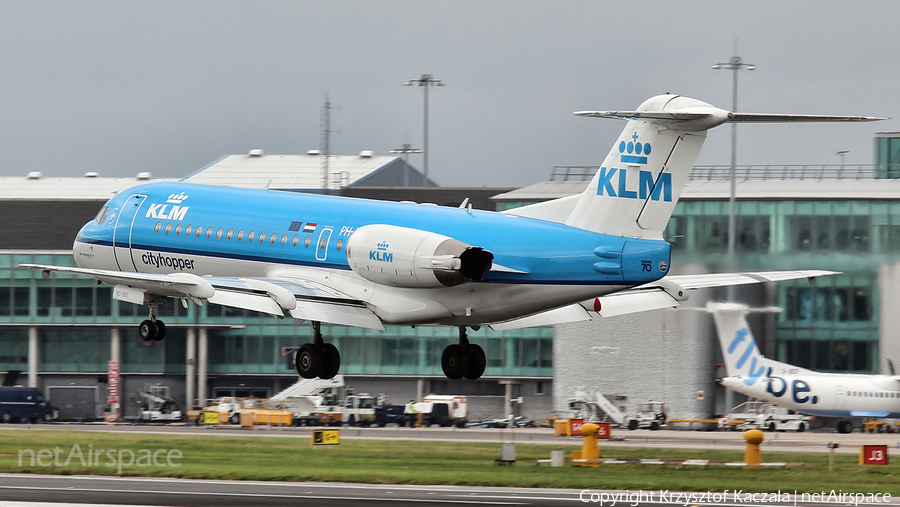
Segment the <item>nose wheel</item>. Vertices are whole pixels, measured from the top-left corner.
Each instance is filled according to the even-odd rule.
[[[166,335],[166,327],[163,321],[156,319],[156,304],[151,304],[149,307],[149,318],[141,322],[138,329],[140,338],[145,342],[154,341],[162,341]]]
[[[306,378],[314,378],[331,379],[337,374],[340,368],[341,358],[338,350],[333,344],[325,343],[320,330],[321,326],[320,322],[313,322],[314,334],[313,342],[301,345],[295,356],[295,366],[299,376]]]
[[[474,380],[480,378],[483,374],[486,367],[486,356],[484,350],[479,345],[469,343],[467,336],[467,332],[465,327],[459,327],[459,343],[450,345],[445,348],[442,354],[441,363],[444,374],[450,379],[455,380],[463,378]]]

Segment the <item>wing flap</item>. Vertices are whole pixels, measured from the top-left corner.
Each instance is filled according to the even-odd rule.
[[[243,292],[238,292],[223,290],[217,290],[214,296],[208,299],[209,303],[225,306],[253,311],[268,314],[280,318],[284,316],[282,309],[276,301],[265,295],[260,295]]]
[[[526,317],[489,325],[493,331],[500,331],[541,326],[546,326],[565,323],[585,321],[591,320],[591,316],[584,308],[577,304],[571,305],[540,313]]]
[[[381,321],[371,310],[364,306],[356,306],[307,300],[298,300],[297,307],[289,312],[294,319],[326,322],[334,324],[360,327],[384,331],[385,327]]]
[[[625,291],[600,297],[588,303],[582,303],[582,305],[593,305],[592,309],[605,318],[653,310],[677,307],[681,304],[661,288],[655,288],[645,290]]]

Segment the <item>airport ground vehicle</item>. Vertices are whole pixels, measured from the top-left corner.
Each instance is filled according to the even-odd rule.
[[[146,421],[178,421],[182,420],[182,413],[179,409],[175,401],[167,396],[153,385],[148,390],[139,392],[142,399],[138,401],[140,408],[140,419]]]
[[[581,419],[586,422],[614,422],[620,425],[624,422],[625,416],[622,410],[624,409],[617,406],[606,396],[598,390],[588,391],[581,387],[575,389],[575,391],[572,397],[568,399],[568,404],[571,415]]]
[[[36,388],[28,387],[0,387],[0,423],[18,422],[24,419],[33,422],[41,421],[48,422],[59,417],[59,413],[50,403],[46,401],[42,392]]]
[[[409,418],[409,424],[413,426],[421,424],[424,428],[436,424],[442,427],[456,426],[463,429],[468,423],[467,417],[468,413],[467,397],[463,396],[447,395],[436,395],[432,394],[424,397],[423,401],[407,404],[404,411]]]
[[[240,420],[240,415],[239,411],[241,406],[239,399],[234,397],[221,397],[212,401],[208,407],[206,407],[206,411],[211,412],[218,412],[220,415],[220,420],[225,420],[232,424],[239,424]]]
[[[401,405],[395,405],[386,403],[382,404],[376,405],[375,410],[375,425],[379,427],[384,427],[388,424],[394,423],[400,426],[404,426],[408,424],[411,418],[405,413],[405,407]]]
[[[347,388],[342,410],[344,420],[351,426],[357,425],[362,426],[368,426],[376,423],[375,410],[379,400],[374,396],[367,393],[354,394],[352,389]]]
[[[267,400],[267,407],[289,410],[292,414],[294,423],[301,426],[328,425],[341,425],[344,415],[338,395],[339,391],[344,387],[343,375],[337,375],[331,379],[302,379]]]
[[[768,431],[793,431],[802,432],[809,429],[812,418],[801,414],[797,414],[786,408],[752,398],[734,409],[735,411],[722,417],[718,423],[721,428],[743,431],[753,429]]]
[[[651,430],[656,430],[668,427],[668,421],[669,417],[665,402],[659,402],[649,401],[640,404],[636,413],[626,415],[621,425],[630,430],[642,428],[648,428]]]

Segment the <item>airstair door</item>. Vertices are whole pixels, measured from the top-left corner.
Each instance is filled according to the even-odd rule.
[[[113,240],[113,245],[114,253],[119,270],[133,272],[137,271],[131,252],[132,242],[132,231],[134,222],[146,200],[146,195],[134,194],[128,198],[119,211],[114,231]]]

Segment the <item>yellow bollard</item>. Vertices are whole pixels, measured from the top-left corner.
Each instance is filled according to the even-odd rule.
[[[747,443],[744,459],[744,462],[748,464],[743,469],[761,469],[760,463],[762,462],[762,458],[760,449],[760,445],[765,438],[761,430],[749,430],[744,433],[744,437]]]
[[[584,439],[583,446],[581,451],[573,451],[573,459],[585,459],[598,460],[600,457],[598,445],[597,436],[600,426],[592,423],[587,423],[581,426],[581,433]],[[592,467],[599,467],[599,462],[593,463],[573,463],[573,466]]]

